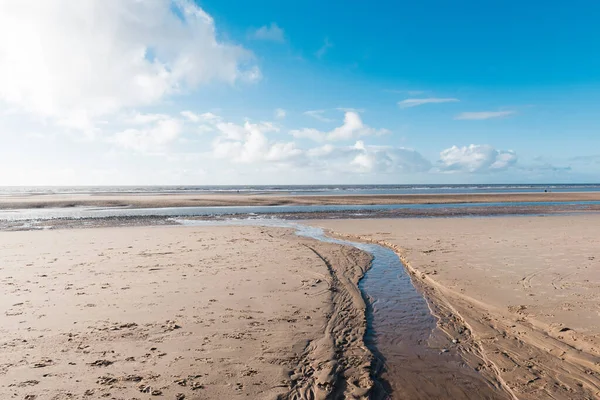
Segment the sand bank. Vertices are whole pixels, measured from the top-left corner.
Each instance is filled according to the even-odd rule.
[[[574,201],[600,201],[600,192],[588,192],[586,193],[525,193],[503,194],[458,194],[404,195],[337,195],[315,196],[248,195],[242,194],[214,195],[169,194],[161,195],[63,195],[59,194],[43,195],[12,196],[0,197],[0,209],[10,209],[83,206],[108,207],[128,206],[138,208],[181,207],[202,206],[258,206],[281,205],[356,205],[379,204],[431,204],[458,203],[523,202],[555,201],[559,202]]]
[[[0,322],[0,398],[53,399],[147,398],[190,399],[268,398],[322,399],[328,394],[364,399],[373,383],[369,375],[372,356],[364,346],[365,306],[356,284],[371,261],[368,255],[355,249],[296,237],[288,230],[251,227],[136,227],[57,230],[0,233],[0,284],[2,288]]]
[[[600,241],[600,215],[566,216],[457,219],[435,219],[311,221],[311,225],[319,225],[341,234],[375,241],[392,247],[401,255],[413,276],[415,283],[423,289],[434,311],[440,318],[440,327],[457,340],[456,346],[471,365],[485,375],[495,376],[516,399],[590,399],[600,397]]]

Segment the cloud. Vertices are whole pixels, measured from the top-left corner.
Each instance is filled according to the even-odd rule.
[[[334,120],[323,116],[326,110],[308,110],[310,111],[306,111],[302,114],[309,116],[322,122],[333,122]]]
[[[447,103],[454,102],[458,102],[461,100],[454,98],[411,98],[398,102],[399,108],[409,108],[429,104]]]
[[[515,114],[515,111],[487,111],[483,112],[464,112],[457,115],[454,119],[457,120],[484,120],[494,118],[499,118]]]
[[[320,59],[326,54],[329,49],[333,47],[333,43],[326,37],[323,44],[315,53],[316,57]]]
[[[281,43],[285,42],[284,31],[276,23],[272,22],[269,26],[263,26],[259,28],[250,35],[252,39],[277,42]]]
[[[190,111],[184,111],[180,112],[181,115],[189,120],[189,121],[194,122],[199,122],[200,120],[200,116]]]
[[[306,152],[307,162],[314,169],[345,174],[350,173],[370,174],[381,173],[387,174],[392,173],[420,173],[428,171],[431,167],[431,163],[415,150],[401,147],[367,145],[362,141],[358,141],[352,146],[335,146],[328,144],[310,149]]]
[[[187,119],[188,121],[192,122],[211,123],[215,123],[221,121],[221,117],[217,115],[210,112],[199,114],[193,112],[188,110],[180,111],[180,115]]]
[[[126,118],[125,121],[130,124],[137,125],[143,125],[155,122],[169,118],[169,116],[165,114],[161,114],[155,113],[156,114],[146,113],[134,112],[131,116]]]
[[[316,142],[320,142],[326,140],[327,134],[316,129],[312,128],[302,128],[304,129],[291,130],[290,133],[294,138],[299,139],[308,139]]]
[[[220,122],[215,125],[219,133],[212,144],[214,157],[220,159],[225,159],[237,163],[283,162],[287,162],[297,157],[301,156],[302,152],[293,142],[278,142],[269,140],[267,134],[273,132],[277,132],[278,128],[273,124],[269,122],[263,122],[254,124],[246,121],[242,126],[231,122]]]
[[[370,135],[381,135],[391,133],[385,129],[374,129],[364,124],[357,112],[349,111],[344,113],[344,121],[342,125],[328,132],[322,132],[316,129],[308,128],[290,131],[290,134],[296,138],[304,138],[319,142],[326,141],[336,141],[347,140]]]
[[[88,119],[113,113],[125,108],[154,104],[169,95],[189,91],[200,85],[216,81],[231,83],[241,80],[255,80],[260,78],[260,71],[253,63],[253,54],[244,48],[217,40],[213,18],[190,0],[122,1],[88,0],[84,1],[54,0],[37,1],[25,0],[21,1],[1,1],[0,6],[0,101],[41,116],[73,120],[73,115],[85,115]]]
[[[495,172],[505,170],[515,165],[518,159],[516,153],[511,150],[498,150],[489,145],[480,145],[470,144],[472,145],[460,147],[454,146],[444,150],[440,154],[440,158],[437,164],[438,169],[443,172],[457,172],[482,173]]]
[[[354,147],[356,154],[350,163],[354,170],[361,173],[408,173],[427,172],[431,167],[431,163],[415,150],[400,147],[382,146],[367,146],[361,141],[357,141]]]
[[[165,117],[158,120],[148,120],[149,124],[143,127],[137,128],[129,128],[116,133],[109,141],[122,148],[132,150],[139,153],[159,153],[164,151],[168,145],[175,141],[180,135],[182,131],[182,125],[179,120],[169,117]]]
[[[280,119],[284,119],[286,116],[286,110],[285,110],[281,108],[277,108],[275,111],[275,118]]]
[[[330,144],[307,149],[299,148],[294,141],[286,142],[270,139],[269,135],[279,131],[278,127],[270,122],[253,123],[246,121],[243,125],[222,121],[214,125],[218,133],[212,144],[212,153],[214,158],[226,160],[233,163],[264,165],[272,163],[308,170],[342,173],[394,173],[422,172],[431,169],[431,163],[415,150],[388,146],[370,146],[359,140],[352,146],[334,146]],[[364,126],[356,113],[348,112],[343,126],[330,131],[327,135],[347,137],[356,135],[355,130],[375,130]],[[346,133],[345,128],[353,133]]]

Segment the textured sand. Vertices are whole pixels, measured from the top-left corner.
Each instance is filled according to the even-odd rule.
[[[13,196],[0,197],[0,209],[10,209],[56,207],[93,206],[98,207],[121,206],[129,206],[137,208],[148,208],[194,206],[256,206],[279,205],[352,205],[381,204],[424,204],[496,202],[585,201],[600,201],[600,192],[590,192],[588,193],[525,193],[503,194],[466,194],[398,195],[358,195],[286,196],[266,194],[262,195],[231,194],[225,195],[199,195],[181,194],[147,195],[43,195]]]
[[[495,375],[517,399],[600,399],[600,215],[579,216],[519,217],[458,219],[348,220],[311,221],[311,225],[319,225],[341,234],[379,242],[395,249],[403,258],[415,281],[425,292],[435,313],[440,316],[440,327],[459,340],[458,346],[470,363],[484,374]]]
[[[369,373],[372,357],[362,342],[365,328],[365,305],[356,285],[371,259],[356,249],[301,239],[286,230],[249,227],[138,227],[81,229],[0,233],[0,286],[2,293],[0,300],[0,399],[145,399],[155,396],[170,399],[288,398],[323,399],[328,394],[364,399],[372,384]]]

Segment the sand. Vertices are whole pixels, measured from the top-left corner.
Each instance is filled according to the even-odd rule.
[[[258,206],[281,205],[357,205],[380,204],[434,204],[457,203],[524,202],[535,202],[554,201],[558,202],[579,201],[600,201],[600,192],[588,192],[586,193],[517,193],[495,194],[463,194],[393,195],[331,195],[303,196],[293,195],[285,196],[270,194],[255,195],[237,194],[220,195],[206,194],[173,194],[153,195],[135,194],[93,195],[53,194],[0,197],[0,209],[11,209],[84,206],[105,207],[128,206],[136,208],[148,208],[204,206]]]
[[[364,399],[373,383],[369,377],[372,355],[364,346],[365,306],[356,284],[370,263],[370,256],[355,249],[296,237],[290,230],[241,227],[136,227],[14,232],[0,232],[0,285],[2,292],[0,299],[0,399],[154,399],[225,399],[236,398],[267,399],[324,399],[327,395]]]
[[[364,302],[356,284],[369,266],[370,256],[355,249],[296,237],[291,231],[277,228],[157,226],[0,232],[0,284],[2,288],[0,322],[0,398],[41,399],[243,398],[280,399],[368,398],[375,383],[370,374],[374,358],[363,342],[366,324]],[[417,287],[424,293],[452,354],[460,354],[470,367],[513,399],[600,399],[600,215],[579,215],[536,217],[454,218],[309,221],[341,236],[380,243],[393,249],[402,257]],[[420,398],[419,387],[406,387],[405,398]]]
[[[514,399],[600,399],[600,215],[571,216],[479,218],[467,219],[460,218],[309,221],[311,225],[319,225],[345,236],[381,243],[396,250],[412,273],[413,281],[425,294],[433,311],[439,318],[438,326],[457,340],[457,345],[469,364],[485,375],[495,375]]]

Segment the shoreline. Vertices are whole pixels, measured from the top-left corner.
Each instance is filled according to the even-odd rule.
[[[519,202],[562,202],[585,201],[600,201],[600,192],[553,192],[543,193],[534,193],[470,194],[439,194],[373,195],[292,195],[288,196],[274,195],[247,195],[243,194],[213,195],[168,194],[160,195],[61,195],[53,194],[0,197],[0,210],[48,208],[96,207],[162,208],[173,207],[208,207],[231,206],[270,206],[293,205],[365,205],[388,204],[447,204],[470,203]]]

